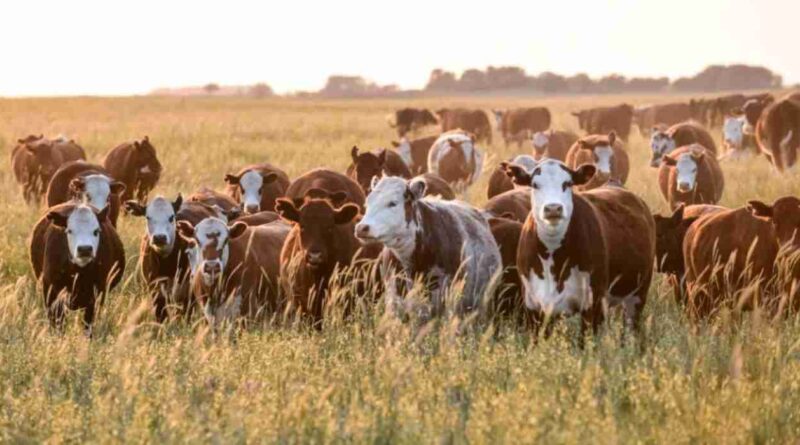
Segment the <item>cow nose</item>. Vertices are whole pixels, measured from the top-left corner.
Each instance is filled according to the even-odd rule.
[[[218,261],[214,261],[212,262],[205,262],[203,266],[203,269],[206,274],[212,275],[212,276],[220,273],[221,271],[221,265]]]
[[[367,224],[360,223],[356,225],[356,236],[361,237],[368,237],[370,234],[370,226]]]
[[[258,213],[260,209],[258,204],[248,204],[245,208],[246,213],[253,214]]]
[[[165,246],[167,243],[167,236],[163,234],[158,234],[153,236],[153,244],[156,246]]]
[[[544,206],[544,213],[545,219],[555,219],[563,217],[563,206],[560,204],[548,204]]]
[[[688,191],[691,189],[691,185],[687,182],[680,182],[678,185],[678,189],[681,191]]]
[[[93,250],[92,246],[86,245],[82,245],[77,247],[77,254],[78,258],[91,258],[92,256]]]
[[[307,262],[310,264],[318,264],[322,263],[323,259],[323,253],[320,251],[311,251],[310,249],[307,253]]]

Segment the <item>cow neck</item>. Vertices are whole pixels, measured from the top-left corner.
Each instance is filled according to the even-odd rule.
[[[418,223],[421,219],[419,213],[423,206],[419,200],[414,203],[405,203],[405,210],[406,217],[405,219],[406,227],[413,236],[405,236],[395,237],[390,240],[385,245],[395,256],[401,263],[406,270],[413,270],[416,258],[420,253],[419,251],[424,243],[424,228]]]
[[[564,245],[564,242],[568,232],[573,223],[573,219],[575,211],[575,196],[573,192],[572,200],[573,202],[573,214],[568,222],[558,229],[554,231],[550,231],[546,229],[546,225],[541,223],[534,213],[533,218],[535,223],[536,233],[538,239],[542,247],[544,247],[544,252],[540,251],[539,254],[544,253],[546,257],[552,256],[556,251]],[[535,210],[535,205],[531,208]]]

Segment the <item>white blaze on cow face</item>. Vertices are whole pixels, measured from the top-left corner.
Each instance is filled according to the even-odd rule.
[[[405,249],[409,247],[409,243],[413,246],[416,230],[416,225],[413,219],[406,215],[407,207],[404,202],[407,198],[408,182],[401,177],[383,177],[374,186],[366,201],[366,211],[364,216],[356,227],[356,236],[365,240],[375,240],[392,249]],[[368,231],[363,230],[368,227]]]
[[[676,184],[678,191],[683,192],[691,192],[696,186],[696,180],[698,167],[698,163],[694,158],[691,153],[683,153],[678,158],[676,164],[676,175],[677,179]]]
[[[172,251],[176,237],[176,217],[174,208],[172,203],[162,197],[157,197],[146,207],[146,216],[149,244],[151,248],[160,254],[167,255]]]
[[[532,144],[535,151],[539,152],[543,152],[547,147],[549,143],[549,136],[544,132],[540,132],[533,133],[532,140]]]
[[[742,148],[744,131],[743,133],[744,117],[726,117],[723,126],[723,140],[726,147],[730,150],[737,150]]]
[[[526,171],[530,173],[534,170],[537,165],[537,161],[533,157],[529,155],[519,155],[513,159],[512,163],[519,165],[525,168]]]
[[[412,167],[413,161],[411,153],[411,145],[409,141],[406,137],[400,139],[399,143],[396,148],[397,153],[398,153],[403,161],[408,167]]]
[[[573,181],[572,176],[563,163],[553,160],[545,160],[539,164],[532,174],[532,208],[536,224],[537,234],[551,253],[559,247],[568,227],[573,210],[573,193],[572,189]]]
[[[227,225],[221,220],[217,218],[206,218],[194,227],[194,234],[195,242],[193,255],[196,262],[196,271],[202,275],[203,283],[207,286],[212,285],[221,275],[228,261],[229,255],[228,237],[229,233]]]
[[[70,257],[70,261],[79,267],[84,267],[93,261],[98,251],[100,239],[100,224],[97,217],[92,208],[86,205],[80,205],[74,209],[67,219],[66,233]]]
[[[83,179],[84,184],[84,189],[82,193],[81,199],[99,211],[104,209],[108,203],[111,192],[111,184],[112,180],[107,176],[101,174],[87,175]]]
[[[613,155],[613,151],[612,146],[597,146],[594,148],[595,162],[598,172],[607,174],[611,174],[611,164]]]
[[[264,179],[262,175],[258,171],[250,170],[243,174],[240,179],[239,183],[242,190],[242,198],[243,210],[247,213],[254,213],[260,211],[261,196]]]
[[[652,151],[651,167],[659,167],[663,156],[670,153],[676,148],[674,139],[665,133],[659,131],[652,133],[650,144]]]

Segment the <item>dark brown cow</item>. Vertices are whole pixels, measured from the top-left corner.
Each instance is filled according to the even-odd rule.
[[[430,136],[409,141],[407,138],[403,138],[398,142],[392,141],[392,145],[396,148],[398,153],[409,168],[413,175],[418,175],[427,173],[428,169],[427,163],[428,153],[438,136]]]
[[[506,110],[492,110],[496,120],[498,129],[501,133],[506,146],[512,141],[516,141],[519,147],[529,134],[547,130],[551,124],[551,112],[545,107],[531,107],[529,108],[521,108]]]
[[[474,134],[476,140],[484,140],[491,145],[492,139],[492,134],[490,122],[486,114],[481,110],[469,110],[460,108],[452,109],[445,108],[436,111],[440,121],[442,132],[447,132],[453,130],[461,129]]]
[[[53,175],[47,190],[46,201],[48,207],[52,207],[74,199],[83,200],[96,209],[101,210],[108,206],[110,210],[107,214],[112,225],[116,227],[121,205],[120,197],[126,189],[125,185],[114,178],[103,167],[83,161],[72,161],[62,165]]]
[[[780,172],[787,168],[791,168],[797,162],[797,153],[800,148],[800,93],[794,93],[775,102],[764,109],[756,127],[756,137],[759,148],[770,160],[775,168]]]
[[[425,173],[413,178],[412,181],[421,181],[426,184],[424,196],[439,197],[444,200],[452,200],[456,199],[455,193],[448,183],[439,176],[433,173]]]
[[[485,212],[494,217],[502,217],[522,222],[526,220],[531,209],[531,192],[530,187],[524,186],[517,186],[517,188],[504,192],[495,196],[488,200],[484,207]],[[500,165],[504,172],[509,164],[504,162]],[[532,171],[533,169],[527,170]]]
[[[348,167],[346,172],[347,176],[358,183],[364,192],[365,196],[369,194],[373,178],[380,176],[384,174],[391,176],[399,176],[409,179],[412,177],[410,170],[399,154],[391,150],[384,149],[380,149],[376,151],[360,153],[358,148],[355,145],[351,150],[352,163]]]
[[[757,123],[761,116],[764,109],[775,101],[775,98],[771,95],[760,99],[750,99],[745,102],[741,110],[745,117],[745,122],[744,133],[750,135],[754,135]]]
[[[464,190],[477,181],[482,171],[484,156],[481,150],[475,145],[475,136],[462,130],[454,130],[441,134],[436,140],[428,154],[428,171],[438,175],[456,189]]]
[[[633,121],[639,128],[640,134],[646,137],[650,136],[653,128],[659,125],[671,126],[691,119],[692,115],[690,105],[686,103],[671,103],[667,104],[652,105],[644,108],[639,108],[634,111]]]
[[[716,156],[717,152],[716,144],[709,132],[698,123],[693,121],[687,121],[672,126],[667,129],[661,128],[654,128],[650,139],[650,143],[653,154],[650,163],[651,167],[658,168],[661,164],[661,160],[663,156],[672,152],[678,147],[686,146],[697,143],[704,147]]]
[[[148,194],[156,185],[162,172],[162,166],[158,159],[154,146],[150,142],[146,135],[141,141],[127,142],[121,144],[109,151],[103,162],[104,167],[112,176],[125,184],[126,189],[121,198],[124,202],[130,199],[136,199],[142,202],[146,202]]]
[[[236,201],[229,194],[222,193],[206,187],[201,187],[200,189],[188,197],[187,201],[192,202],[197,202],[205,204],[209,206],[218,208],[220,215],[224,215],[227,219],[227,215],[231,212],[242,212]]]
[[[630,132],[633,115],[633,106],[626,104],[622,104],[611,107],[601,107],[573,112],[572,115],[578,118],[579,128],[589,134],[606,134],[613,131],[624,140],[627,141]]]
[[[503,270],[502,283],[495,296],[493,313],[502,317],[512,317],[521,321],[525,319],[525,309],[521,292],[522,286],[519,274],[516,267],[518,246],[523,226],[522,222],[504,217],[493,217],[488,219],[490,229],[499,249],[502,261]]]
[[[554,130],[550,130],[534,133],[531,138],[534,159],[538,161],[542,159],[547,158],[565,161],[568,152],[572,145],[578,140],[578,136],[572,132],[568,131]]]
[[[397,129],[398,137],[403,138],[409,131],[413,131],[425,126],[438,124],[437,120],[431,112],[426,109],[405,108],[395,111],[392,121],[392,116],[388,119],[390,127]]]
[[[491,173],[487,190],[487,197],[491,199],[496,196],[515,188],[513,182],[507,175],[501,162],[501,164]],[[532,156],[526,155],[520,155],[510,160],[510,162],[525,166],[530,171],[532,171],[537,162]]]
[[[96,297],[100,296],[101,305],[107,291],[115,288],[121,280],[125,267],[125,256],[123,244],[107,217],[108,208],[99,212],[85,204],[67,203],[50,208],[42,219],[36,224],[30,239],[30,258],[36,279],[42,282],[44,304],[52,327],[62,328],[65,309],[84,310],[83,319],[86,335],[91,337],[94,318]]]
[[[686,205],[695,204],[716,204],[721,199],[724,187],[722,172],[717,160],[712,153],[699,144],[693,144],[688,146],[678,148],[670,154],[662,158],[662,164],[658,172],[659,185],[662,195],[673,210],[682,204]]]
[[[60,138],[53,140],[46,139],[42,136],[29,135],[28,137],[18,140],[18,144],[14,148],[11,156],[12,168],[17,182],[22,185],[24,199],[30,203],[38,202],[46,191],[52,176],[64,163],[77,160],[86,160],[85,151],[73,141]]]
[[[235,174],[225,174],[225,181],[228,185],[228,192],[231,196],[241,207],[246,214],[253,214],[263,211],[274,211],[276,199],[285,195],[290,183],[288,175],[282,170],[268,163],[245,166]]]
[[[286,197],[297,202],[302,202],[310,190],[315,189],[323,190],[329,193],[344,192],[346,196],[342,203],[350,202],[358,205],[360,209],[364,209],[365,195],[361,187],[358,183],[341,173],[325,168],[316,168],[296,178],[291,184],[287,190]]]
[[[587,183],[595,173],[596,166],[585,164],[574,170],[556,160],[544,160],[530,174],[524,167],[512,164],[507,166],[507,171],[518,185],[531,186],[533,207],[523,226],[518,249],[517,264],[524,291],[526,306],[534,313],[535,323],[540,323],[546,315],[561,316],[580,314],[582,331],[590,324],[595,332],[604,318],[603,306],[622,305],[626,327],[637,329],[641,312],[646,300],[652,276],[655,251],[655,224],[647,205],[633,193],[617,187],[604,187],[581,193],[574,193],[572,188]]]
[[[583,164],[595,164],[597,172],[589,182],[578,186],[578,190],[587,190],[601,186],[610,180],[614,181],[622,185],[626,183],[630,168],[629,159],[621,141],[616,137],[616,133],[612,132],[607,135],[591,135],[580,138],[570,149],[567,155],[566,165],[573,169]]]

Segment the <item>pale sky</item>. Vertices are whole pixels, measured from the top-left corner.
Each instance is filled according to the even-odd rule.
[[[4,0],[0,1],[0,96],[96,94],[143,94],[155,88],[200,85],[210,82],[225,84],[250,84],[264,80],[279,92],[320,89],[329,74],[356,74],[382,84],[395,83],[405,88],[422,88],[434,67],[459,72],[466,68],[506,65],[522,66],[530,74],[549,71],[568,75],[583,71],[593,77],[615,72],[628,76],[679,76],[693,74],[709,64],[747,63],[763,65],[784,76],[785,84],[800,83],[800,62],[797,32],[800,0],[681,0],[661,1],[639,0],[521,0],[449,1],[425,0],[361,1],[340,0],[222,1],[215,2],[155,0],[122,1]]]

